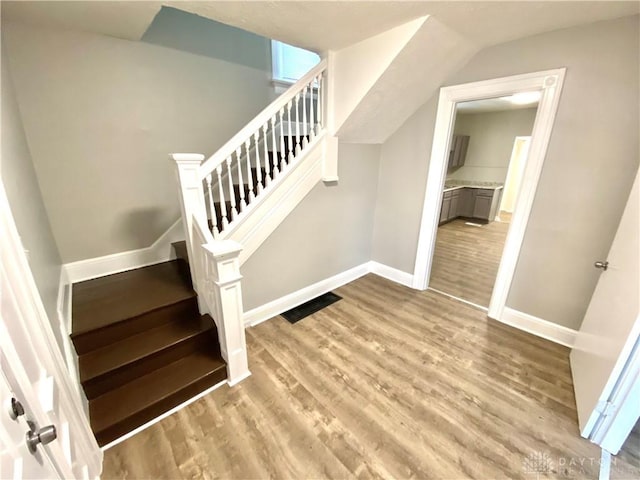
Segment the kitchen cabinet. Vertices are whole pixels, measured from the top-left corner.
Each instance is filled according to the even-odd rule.
[[[474,204],[473,214],[473,218],[481,219],[485,220],[489,220],[491,208],[492,196],[488,196],[482,195],[476,193]]]
[[[448,166],[448,169],[458,168],[464,165],[470,139],[470,136],[466,135],[453,135],[451,142]]]
[[[439,220],[439,225],[459,217],[482,220],[490,222],[494,220],[498,213],[502,194],[502,187],[496,188],[479,188],[465,187],[443,192],[442,205]]]
[[[502,188],[496,189],[477,189],[474,204],[473,218],[476,218],[489,221],[493,221],[499,212],[498,213],[502,192]]]
[[[456,218],[460,215],[458,209],[459,201],[460,191],[465,189],[459,189],[451,191],[451,195],[449,211],[447,220],[451,220]]]
[[[443,197],[439,223],[441,223],[445,222],[449,220],[449,214],[451,202],[451,197],[446,194],[450,192],[445,192],[444,196]]]

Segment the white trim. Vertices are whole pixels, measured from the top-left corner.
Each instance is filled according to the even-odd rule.
[[[445,178],[449,143],[452,132],[457,102],[510,95],[522,91],[540,90],[542,93],[533,129],[529,155],[506,241],[489,308],[488,316],[495,319],[501,318],[513,277],[517,260],[522,243],[556,114],[566,69],[563,68],[495,79],[441,88],[426,187],[414,273],[413,287],[422,290],[428,288],[441,204],[441,193]]]
[[[58,327],[63,344],[62,351],[71,382],[84,408],[84,413],[87,419],[89,419],[89,414],[88,401],[80,382],[79,371],[78,355],[70,337],[72,325],[72,284],[69,279],[66,269],[62,265],[59,280],[57,303],[57,307]]]
[[[369,272],[373,273],[379,276],[394,282],[408,287],[412,287],[413,281],[413,275],[409,273],[391,267],[374,261],[369,261]]]
[[[248,311],[244,313],[244,324],[248,327],[253,327],[286,311],[291,309],[316,297],[355,280],[369,273],[369,262],[367,262],[328,278],[284,296]]]
[[[444,296],[456,301],[466,304],[472,307],[482,311],[487,312],[488,308],[482,306],[461,298],[433,288],[434,287],[429,287],[428,290]]]
[[[226,379],[213,386],[166,412],[144,424],[138,427],[132,431],[124,435],[101,447],[103,452],[126,440],[161,421],[169,416],[186,407],[224,385],[228,383]]]
[[[599,480],[610,480],[611,460],[611,454],[604,449],[601,449],[601,456],[599,474]]]
[[[75,459],[86,464],[91,472],[96,474],[101,471],[102,455],[91,429],[88,417],[82,414],[82,403],[69,379],[69,374],[61,351],[55,337],[53,329],[43,305],[23,248],[3,185],[0,181],[0,229],[3,233],[0,237],[0,264],[15,289],[14,293],[21,311],[22,328],[29,331],[31,339],[42,365],[46,367],[46,374],[52,377],[56,386],[55,400],[60,410],[67,418],[75,449]],[[20,376],[23,387],[30,381],[24,372],[20,356],[12,347],[4,351],[8,364],[15,366],[13,372]],[[52,446],[50,453],[62,459],[64,454],[58,445]],[[5,331],[0,337],[2,341],[10,341],[10,336]],[[63,462],[57,465],[63,472],[65,466]],[[0,329],[4,329],[4,322],[0,320]]]
[[[232,381],[226,381],[229,386],[229,387],[233,387],[251,376],[253,374],[249,371],[246,372],[246,373],[238,377]]]
[[[504,307],[501,317],[498,321],[535,335],[571,348],[575,345],[575,342],[579,332],[575,330],[551,322],[513,309],[508,307]]]
[[[145,248],[124,252],[68,263],[63,266],[70,282],[74,283],[147,266],[168,261],[175,257],[170,243],[186,240],[181,217],[150,246]]]

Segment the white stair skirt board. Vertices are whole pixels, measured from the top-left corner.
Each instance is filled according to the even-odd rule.
[[[147,266],[171,260],[175,255],[171,247],[174,242],[185,240],[184,230],[181,217],[149,247],[74,262],[63,265],[70,282],[74,283]]]
[[[573,348],[578,334],[577,331],[531,315],[506,307],[505,307],[502,315],[499,321],[506,324],[535,335],[568,347]]]
[[[70,378],[76,393],[83,407],[86,418],[89,419],[89,409],[88,402],[80,382],[78,358],[75,348],[70,337],[72,322],[71,314],[72,310],[72,285],[65,268],[63,266],[60,274],[57,299],[57,307],[58,327],[63,344],[63,351],[62,352]]]
[[[105,451],[150,427],[180,410],[186,407],[224,385],[228,383],[227,380],[223,380],[215,385],[189,399],[157,417],[138,427],[132,431],[101,447],[101,451]]]

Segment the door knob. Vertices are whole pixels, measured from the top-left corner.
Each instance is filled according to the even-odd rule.
[[[57,433],[55,425],[48,425],[37,430],[33,429],[27,432],[26,437],[26,441],[28,448],[31,453],[35,453],[37,449],[38,444],[46,445],[52,442],[57,438]]]
[[[594,263],[594,267],[597,268],[601,269],[605,272],[608,268],[609,262],[607,261],[597,261]]]
[[[25,411],[23,406],[20,401],[19,401],[15,398],[11,398],[11,403],[9,413],[10,418],[13,420],[17,420],[18,417],[24,415]]]

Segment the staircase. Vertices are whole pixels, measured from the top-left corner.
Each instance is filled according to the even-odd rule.
[[[202,155],[174,154],[186,237],[186,241],[173,244],[175,260],[74,284],[72,299],[72,340],[78,354],[80,380],[88,400],[91,426],[99,444],[103,447],[224,380],[231,386],[249,376],[243,318],[240,266],[326,173],[328,153],[324,124],[324,83],[326,65],[324,61],[277,99],[207,161]]]
[[[103,446],[218,383],[226,379],[226,365],[221,356],[215,324],[209,315],[201,315],[198,310],[197,299],[181,260],[168,262],[75,284],[73,288],[73,332],[71,337],[79,357],[79,373],[81,382],[88,400],[91,425],[99,445]]]

